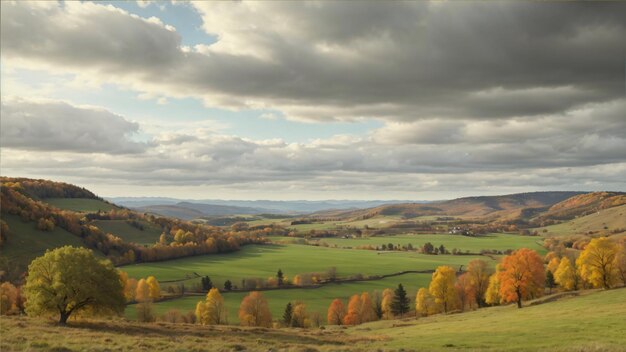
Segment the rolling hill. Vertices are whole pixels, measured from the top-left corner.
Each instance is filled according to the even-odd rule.
[[[574,196],[582,194],[581,192],[534,192],[497,196],[469,197],[425,204],[413,203],[386,205],[368,209],[351,211],[341,211],[319,212],[311,216],[320,218],[329,217],[345,219],[352,219],[367,218],[379,215],[397,215],[407,218],[438,215],[443,216],[455,216],[467,218],[482,218],[495,219],[517,214],[521,215],[523,209],[534,209],[538,211],[544,210],[555,204]]]

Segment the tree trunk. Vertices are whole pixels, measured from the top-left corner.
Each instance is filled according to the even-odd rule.
[[[66,312],[60,312],[60,316],[59,323],[61,325],[66,325],[67,323],[67,319],[69,318],[70,314]]]
[[[518,286],[518,288],[516,288],[517,298],[517,304],[518,308],[522,308],[522,298],[521,291]]]

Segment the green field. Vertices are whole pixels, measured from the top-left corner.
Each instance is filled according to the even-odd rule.
[[[294,230],[298,232],[308,233],[312,230],[330,230],[342,227],[348,227],[363,228],[367,226],[371,228],[378,228],[385,227],[395,222],[402,220],[401,216],[384,216],[380,215],[368,219],[360,220],[336,221],[330,221],[316,222],[308,224],[291,225],[291,222],[297,220],[297,218],[271,219],[262,219],[247,222],[251,226],[258,226],[268,224],[277,224]],[[415,218],[420,220],[431,219],[434,217],[424,217],[422,218]]]
[[[384,244],[405,245],[412,244],[414,248],[420,247],[428,241],[437,247],[442,244],[449,250],[456,248],[464,252],[468,250],[473,253],[478,253],[482,250],[499,250],[503,251],[509,249],[527,248],[535,250],[542,254],[545,252],[545,248],[541,245],[543,238],[539,237],[523,236],[508,234],[491,234],[479,237],[471,237],[458,235],[440,234],[408,234],[404,235],[382,236],[350,239],[336,238],[325,238],[319,239],[320,243],[326,242],[326,243],[340,247],[353,247],[370,245],[374,247]]]
[[[387,340],[372,344],[369,348],[396,349],[412,346],[429,351],[467,349],[471,350],[500,351],[624,351],[626,347],[626,289],[616,289],[591,293],[580,297],[564,298],[558,301],[517,309],[514,305],[482,309],[472,312],[453,315],[442,315],[405,322],[400,328],[397,321],[381,321],[348,329],[347,334],[361,336],[378,336]]]
[[[371,292],[377,290],[381,292],[387,288],[395,289],[400,282],[404,285],[412,301],[419,287],[427,287],[431,278],[431,274],[405,274],[379,280],[337,284],[330,284],[319,288],[309,289],[289,289],[262,291],[268,302],[274,319],[278,319],[283,313],[287,303],[300,300],[306,304],[308,313],[319,312],[325,324],[327,309],[334,298],[344,299],[346,307],[350,296],[364,292]],[[154,305],[156,313],[160,315],[171,309],[177,309],[184,313],[194,309],[197,302],[205,298],[202,296],[192,296],[161,302]],[[243,298],[249,292],[229,292],[223,294],[229,313],[229,323],[238,323],[237,311]],[[132,305],[127,307],[125,314],[129,319],[136,319],[136,308]]]
[[[117,209],[117,207],[111,204],[97,199],[79,198],[47,198],[42,200],[51,205],[60,209],[73,211],[80,212],[87,212],[108,211],[112,209]]]
[[[127,242],[133,242],[139,244],[153,244],[159,241],[159,237],[162,231],[158,226],[149,223],[145,221],[139,221],[144,227],[143,231],[131,225],[125,220],[96,220],[91,223],[96,226],[104,232],[113,234]]]
[[[424,255],[412,252],[394,252],[379,254],[375,251],[353,250],[297,245],[248,245],[235,253],[197,256],[159,262],[130,265],[121,267],[131,277],[139,278],[154,275],[159,281],[183,279],[187,277],[193,277],[195,273],[202,276],[208,275],[217,287],[222,287],[224,281],[229,279],[236,285],[240,285],[241,279],[251,277],[266,278],[275,276],[279,268],[290,278],[297,274],[309,272],[323,272],[332,267],[336,267],[338,276],[343,277],[356,274],[371,275],[383,275],[409,270],[429,270],[445,264],[457,268],[473,259],[490,260],[486,256]]]
[[[58,227],[50,232],[37,230],[35,222],[23,222],[19,216],[2,213],[2,219],[8,224],[11,234],[6,244],[1,248],[0,252],[2,256],[6,256],[10,261],[21,267],[27,265],[35,258],[44,254],[47,249],[51,249],[68,245],[79,247],[83,246],[82,242],[80,238]]]
[[[571,235],[584,234],[590,231],[606,234],[613,230],[622,229],[622,233],[626,233],[626,205],[625,205],[602,210],[598,212],[558,224],[544,227],[536,229],[544,236],[554,236]]]

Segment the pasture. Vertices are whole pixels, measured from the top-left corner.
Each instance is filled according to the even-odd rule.
[[[508,249],[529,248],[537,251],[541,254],[545,254],[545,248],[542,246],[543,238],[539,237],[512,235],[514,234],[490,234],[478,237],[471,237],[458,235],[442,234],[403,234],[403,235],[368,237],[351,239],[333,238],[323,238],[319,239],[319,243],[326,243],[340,247],[374,246],[373,247],[381,246],[382,244],[405,245],[411,244],[415,249],[429,242],[437,247],[443,244],[447,250],[451,250],[455,248],[464,252],[478,253],[482,250],[495,250],[504,251]]]
[[[133,226],[125,220],[96,220],[91,223],[104,232],[113,234],[127,242],[133,242],[139,244],[144,244],[149,245],[159,241],[159,238],[162,231],[158,226],[149,223],[145,221],[137,221],[143,225],[143,230]]]
[[[112,209],[118,209],[115,205],[96,199],[80,198],[46,198],[42,201],[63,210],[68,210],[78,212],[89,212],[108,211]]]
[[[421,287],[427,287],[431,279],[432,274],[406,274],[379,280],[330,284],[318,288],[270,290],[261,292],[267,300],[273,317],[276,321],[282,317],[286,304],[290,302],[301,301],[305,303],[308,313],[319,312],[323,323],[326,324],[326,312],[333,299],[338,298],[343,299],[346,307],[350,296],[364,292],[382,291],[387,288],[395,289],[401,282],[407,291],[409,297],[413,302],[417,290]],[[155,311],[159,316],[171,309],[178,309],[183,313],[195,309],[196,302],[204,300],[205,296],[189,296],[161,302],[154,304]],[[249,292],[222,292],[228,312],[229,324],[238,323],[237,311],[242,300]],[[136,310],[135,305],[128,306],[124,315],[130,319],[136,319]]]
[[[35,222],[24,222],[19,216],[10,214],[2,213],[2,219],[8,224],[10,231],[9,239],[3,246],[1,250],[1,254],[9,259],[9,261],[25,268],[33,259],[44,254],[47,249],[52,249],[68,245],[79,247],[83,246],[81,239],[61,228],[57,227],[51,232],[38,230]]]
[[[474,259],[480,259],[491,261],[495,267],[495,262],[484,256],[425,255],[412,252],[394,252],[382,253],[366,250],[353,250],[289,244],[287,245],[251,245],[242,247],[240,251],[232,253],[197,256],[171,260],[163,262],[145,263],[124,266],[120,268],[132,277],[139,278],[154,275],[159,281],[192,278],[197,274],[201,276],[208,275],[217,287],[223,287],[224,280],[231,280],[234,285],[240,285],[241,279],[254,277],[266,279],[275,276],[279,268],[290,280],[297,274],[312,272],[324,272],[331,267],[335,267],[340,278],[358,274],[366,276],[390,274],[410,270],[432,270],[441,265],[450,265],[456,269]]]

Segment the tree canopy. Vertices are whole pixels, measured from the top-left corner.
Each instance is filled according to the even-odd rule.
[[[47,251],[45,255],[37,258],[30,264],[28,274],[24,288],[24,293],[27,300],[26,311],[29,315],[41,315],[59,313],[59,323],[65,324],[70,315],[79,312],[88,312],[94,314],[122,313],[125,306],[125,299],[122,281],[118,272],[108,260],[104,261],[96,258],[91,250],[67,246]]]

